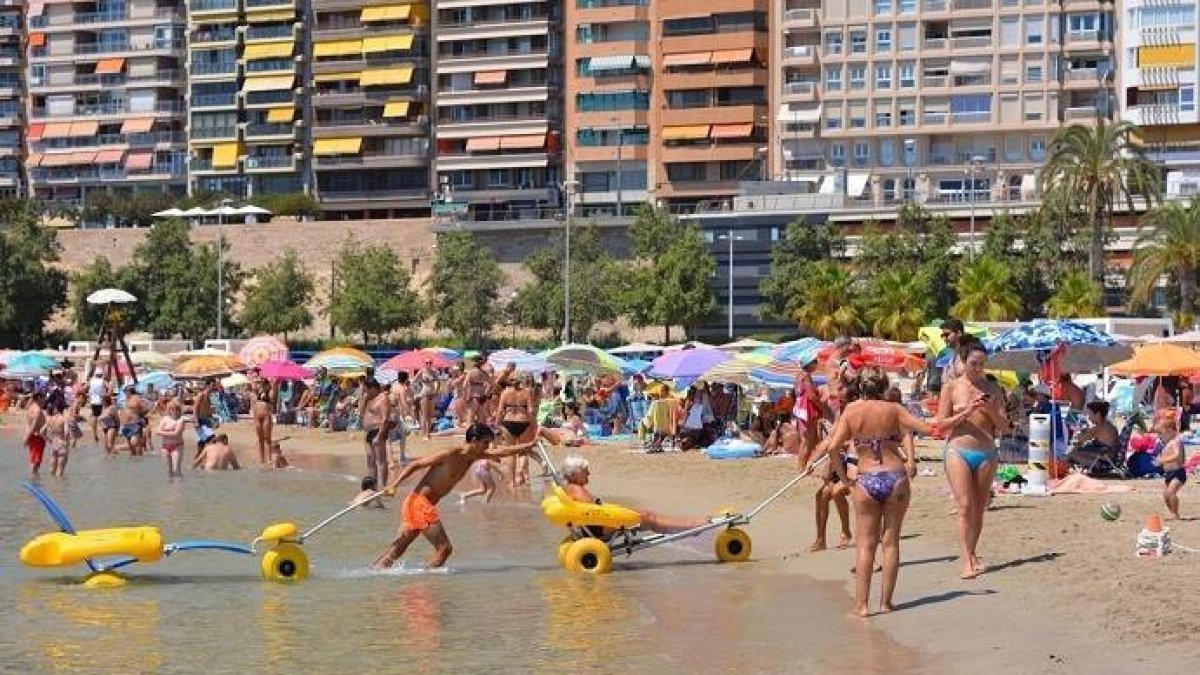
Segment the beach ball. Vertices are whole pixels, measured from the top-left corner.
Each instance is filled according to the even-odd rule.
[[[1112,503],[1105,503],[1100,508],[1100,514],[1103,519],[1110,522],[1118,520],[1121,514],[1121,508],[1118,504]]]

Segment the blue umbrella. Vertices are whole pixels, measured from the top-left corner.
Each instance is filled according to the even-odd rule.
[[[1114,338],[1098,328],[1078,321],[1040,319],[1019,325],[985,343],[990,355],[989,364],[991,368],[1032,372],[1036,372],[1051,352],[1061,345],[1065,348],[1061,367],[1063,371],[1075,373],[1096,371],[1108,365],[1130,358],[1133,352],[1129,347],[1118,343]]]
[[[44,370],[48,371],[60,368],[59,362],[48,356],[34,352],[27,352],[18,355],[9,360],[7,368],[11,371],[31,371]]]
[[[158,391],[162,391],[174,388],[175,380],[167,371],[155,371],[139,377],[136,389],[137,393],[145,394],[151,386]]]
[[[28,365],[16,367],[10,367],[0,370],[0,379],[21,380],[25,380],[48,376],[50,372],[48,369]]]
[[[771,352],[774,359],[778,361],[797,363],[802,365],[816,359],[820,350],[829,344],[828,343],[811,337],[808,337],[778,345]]]
[[[651,366],[651,362],[640,359],[633,358],[631,359],[625,359],[622,371],[625,374],[632,374],[643,373]]]

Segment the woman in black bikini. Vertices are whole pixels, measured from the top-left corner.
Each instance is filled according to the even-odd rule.
[[[515,444],[531,440],[532,432],[536,433],[534,418],[537,406],[531,386],[532,378],[527,374],[522,374],[519,378],[513,377],[506,378],[498,402],[498,410],[500,418],[500,425],[511,438],[509,442]],[[515,488],[528,483],[528,458],[522,454],[513,457],[512,472],[512,483]]]
[[[270,380],[260,378],[253,385],[253,401],[251,411],[254,422],[260,460],[260,465],[266,466],[269,460],[272,441],[274,406],[274,398]]]

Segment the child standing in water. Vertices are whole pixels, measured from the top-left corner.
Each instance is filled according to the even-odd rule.
[[[168,478],[182,478],[182,464],[183,432],[187,422],[182,419],[182,410],[179,404],[172,402],[167,409],[167,414],[161,418],[158,428],[162,448],[168,464]]]
[[[1186,451],[1177,431],[1175,418],[1172,411],[1166,410],[1159,413],[1156,420],[1156,430],[1161,448],[1160,460],[1164,474],[1165,485],[1163,498],[1172,519],[1180,519],[1179,509],[1180,503],[1178,495],[1179,491],[1187,481],[1186,467]]]
[[[51,476],[64,476],[68,459],[70,430],[67,417],[61,408],[55,408],[51,412],[46,424],[46,430],[45,435],[51,455]]]

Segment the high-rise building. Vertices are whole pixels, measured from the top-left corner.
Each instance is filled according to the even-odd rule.
[[[1198,58],[1197,35],[1200,18],[1195,0],[1125,0],[1120,17],[1118,87],[1122,118],[1140,127],[1140,137],[1151,158],[1162,163],[1166,169],[1165,191],[1168,196],[1186,196],[1200,193],[1200,121],[1196,99]]]
[[[434,0],[436,48],[436,165],[440,195],[465,206],[467,220],[523,220],[549,217],[560,208],[561,154],[561,88],[560,3],[543,0],[498,3],[493,0]]]
[[[223,193],[243,197],[300,192],[307,188],[307,146],[303,123],[308,78],[303,43],[305,22],[297,0],[192,0],[189,15],[189,99],[190,187],[193,192]]]
[[[809,182],[814,192],[845,195],[866,205],[895,204],[910,198],[922,203],[1024,201],[1036,197],[1036,170],[1046,158],[1049,141],[1061,125],[1088,122],[1113,116],[1113,18],[1110,4],[1084,0],[774,0],[775,53],[773,171],[779,178]]]
[[[10,198],[27,194],[24,168],[25,90],[24,58],[23,53],[24,23],[23,0],[0,0],[0,198]]]
[[[186,57],[184,36],[185,16],[183,0],[93,0],[29,4],[28,63],[29,110],[27,170],[32,194],[42,200],[80,204],[95,190],[119,194],[139,190],[183,192],[186,186],[185,83],[183,64]]]
[[[429,11],[426,3],[382,3],[377,0],[332,0],[312,4],[313,28],[312,150],[317,192],[323,210],[334,217],[389,217],[427,213],[432,195],[430,157],[430,48]]]

